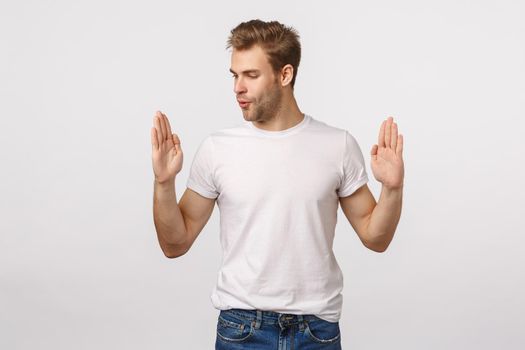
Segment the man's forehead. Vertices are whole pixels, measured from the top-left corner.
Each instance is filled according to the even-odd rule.
[[[231,56],[231,68],[235,70],[240,69],[244,70],[253,69],[265,69],[268,63],[268,59],[265,53],[259,46],[255,45],[248,49],[239,50],[233,49]]]

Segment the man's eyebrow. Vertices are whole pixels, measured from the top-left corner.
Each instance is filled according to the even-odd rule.
[[[260,70],[256,69],[248,69],[250,70],[245,70],[240,73],[246,74],[251,73],[260,73]],[[230,68],[229,71],[234,74],[238,74]]]

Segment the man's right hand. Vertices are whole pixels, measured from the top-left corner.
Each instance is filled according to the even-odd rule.
[[[183,160],[183,153],[180,144],[180,140],[177,135],[171,132],[171,127],[168,118],[162,112],[158,111],[154,117],[154,125],[151,129],[152,156],[153,168],[156,182],[160,184],[174,182],[175,176],[179,173],[182,168]]]

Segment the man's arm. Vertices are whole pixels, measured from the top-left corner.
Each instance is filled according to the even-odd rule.
[[[182,214],[185,220],[187,230],[186,243],[186,250],[190,249],[199,234],[207,223],[214,209],[216,198],[208,198],[201,195],[195,191],[187,187],[179,203],[179,206]]]
[[[392,240],[400,218],[402,205],[402,194],[403,188],[390,189],[383,184],[380,198],[372,213],[371,213],[367,230],[371,246],[375,247],[375,251],[384,252],[387,248]]]
[[[363,244],[367,247],[369,247],[370,241],[367,230],[371,214],[377,204],[366,183],[364,185],[362,186],[349,196],[345,197],[340,197],[339,199],[342,211],[357,234]]]
[[[393,117],[388,117],[381,125],[377,144],[373,145],[371,152],[371,165],[374,176],[382,185],[382,189],[379,201],[376,203],[366,184],[349,196],[340,199],[341,206],[346,216],[358,234],[362,241],[368,248],[377,252],[384,252],[390,244],[400,218],[402,203],[402,196],[404,177],[404,163],[402,158],[404,137],[398,133],[397,123],[393,123]]]
[[[175,182],[160,184],[155,181],[154,188],[154,203],[153,207],[154,215],[154,221],[160,246],[166,257],[171,258],[175,258],[183,255],[189,250],[196,238],[203,228],[209,219],[214,208],[215,200],[204,197],[191,190],[186,190],[178,204],[175,191]]]
[[[398,189],[390,189],[383,186],[379,201],[377,203],[366,184],[347,197],[341,197],[340,202],[342,210],[364,245],[371,250],[378,252],[384,252],[390,244],[400,218],[402,203],[402,187]]]

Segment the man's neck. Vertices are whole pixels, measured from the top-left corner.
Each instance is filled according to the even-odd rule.
[[[288,129],[302,122],[305,116],[300,110],[297,105],[295,98],[293,96],[289,99],[285,99],[279,110],[273,118],[269,120],[261,122],[252,122],[254,126],[261,129],[269,131],[280,131]]]

